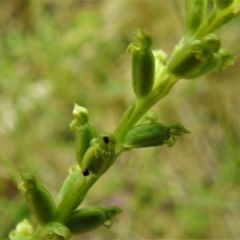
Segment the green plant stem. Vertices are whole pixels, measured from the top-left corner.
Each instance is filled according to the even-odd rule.
[[[153,105],[165,96],[167,95],[170,90],[173,86],[173,85],[179,80],[174,77],[170,75],[165,75],[165,76],[162,81],[160,81],[159,85],[153,89],[153,91],[146,97],[134,103],[127,109],[117,127],[114,133],[114,137],[115,136],[118,143],[116,149],[117,153],[123,151],[121,144],[123,141],[126,134],[130,128],[134,126],[137,122]]]
[[[170,90],[177,81],[178,79],[170,75],[165,75],[165,78],[160,82],[158,86],[154,88],[152,92],[145,98],[132,104],[126,111],[123,116],[119,124],[116,129],[115,134],[117,141],[121,143],[129,129],[130,128],[135,125],[138,120],[157,102],[166,95],[167,95]],[[88,191],[94,184],[99,178],[94,177],[90,176],[85,186],[81,190],[81,191],[72,195],[68,202],[68,206],[66,208],[60,207],[62,208],[57,211],[53,220],[57,222],[64,223],[64,221],[71,212],[72,210],[71,204],[72,205],[75,203],[74,196],[81,196],[81,203],[85,197]],[[120,143],[119,146],[119,150],[116,154],[116,159],[120,155],[123,149]],[[37,237],[37,232],[34,236]],[[65,209],[65,211],[62,210]]]
[[[197,39],[202,37],[208,34],[209,33],[216,31],[219,28],[224,25],[228,22],[235,18],[236,16],[240,14],[240,10],[238,9],[237,10],[237,4],[233,5],[232,6],[232,7],[221,10],[219,10],[216,8],[215,8],[197,31],[191,38],[193,38]],[[240,8],[240,6],[238,6],[238,8]],[[233,9],[236,8],[236,10]]]
[[[133,126],[137,123],[146,112],[160,100],[168,94],[171,89],[179,79],[165,72],[161,75],[161,79],[157,79],[156,84],[154,88],[148,96],[139,100],[135,100],[124,113],[118,125],[115,130],[114,134],[117,141],[116,152],[116,156],[115,161],[124,150],[122,143],[126,134],[132,126]],[[75,203],[74,196],[80,196],[81,203],[86,196],[88,191],[94,184],[98,179],[94,177],[89,176],[87,183],[81,190],[81,191],[74,194],[70,197],[67,203],[68,205],[63,212],[63,208],[59,209],[56,213],[53,221],[60,222],[64,223],[64,221],[71,212],[73,208],[71,206]],[[186,41],[189,41],[194,38],[199,38],[205,35],[211,31],[214,26],[219,20],[222,17],[223,13],[219,14],[216,10],[205,20],[205,22],[200,28],[190,39],[186,38],[182,45],[179,49],[183,47],[186,43]],[[39,230],[39,227],[33,236],[37,238]]]

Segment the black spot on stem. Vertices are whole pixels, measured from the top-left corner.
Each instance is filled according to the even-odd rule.
[[[82,172],[83,176],[88,176],[90,174],[88,170],[89,169],[83,169]]]

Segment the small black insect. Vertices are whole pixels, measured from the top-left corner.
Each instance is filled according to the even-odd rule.
[[[83,169],[82,172],[83,176],[88,176],[90,174],[87,168]]]
[[[104,136],[103,139],[106,145],[107,144],[110,142],[110,141],[108,136]]]

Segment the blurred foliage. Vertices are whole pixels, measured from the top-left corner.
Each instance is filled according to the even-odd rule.
[[[31,0],[10,0],[0,2],[0,147],[0,181],[0,204],[1,208],[0,225],[0,239],[5,239],[9,231],[25,217],[34,222],[23,198],[17,190],[16,186],[20,181],[19,172],[32,172],[49,189],[55,199],[69,167],[75,163],[74,137],[69,128],[74,102],[89,109],[91,120],[99,131],[113,131],[121,115],[133,98],[130,77],[130,57],[125,51],[127,46],[133,39],[133,33],[140,25],[152,34],[154,48],[163,48],[168,54],[183,34],[182,17],[183,1],[154,1],[140,0],[136,1],[52,0],[37,1]],[[184,239],[232,239],[240,237],[240,209],[240,132],[239,58],[234,65],[221,73],[215,73],[194,81],[180,81],[166,98],[154,107],[161,122],[167,125],[179,122],[192,132],[183,138],[172,148],[162,147],[132,151],[121,156],[119,160],[93,188],[84,202],[85,206],[117,204],[125,210],[111,230],[102,228],[84,235],[84,239],[157,239],[161,238]],[[239,20],[236,20],[218,31],[223,40],[223,44],[236,54],[240,53]]]

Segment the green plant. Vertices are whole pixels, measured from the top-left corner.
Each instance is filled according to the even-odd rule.
[[[59,195],[59,202],[56,209],[50,195],[46,193],[47,190],[38,184],[33,176],[28,174],[22,174],[23,182],[19,187],[26,198],[41,227],[32,236],[29,224],[25,221],[10,234],[10,239],[48,239],[55,238],[70,239],[70,233],[81,233],[92,230],[102,225],[110,227],[115,217],[121,213],[121,209],[115,206],[106,208],[92,207],[75,210],[81,203],[92,186],[114,163],[120,154],[133,148],[157,146],[164,145],[173,146],[176,140],[175,138],[188,132],[182,125],[178,124],[167,126],[157,122],[155,114],[150,110],[152,106],[168,94],[172,87],[181,79],[193,79],[213,70],[223,70],[225,66],[232,64],[234,59],[233,55],[221,48],[220,40],[213,32],[220,27],[235,17],[240,13],[240,1],[214,1],[214,9],[207,14],[207,1],[202,0],[188,1],[186,3],[186,34],[174,49],[172,54],[169,58],[162,50],[151,51],[151,36],[140,28],[136,34],[136,41],[126,49],[133,55],[132,68],[132,78],[133,87],[136,98],[126,111],[113,134],[107,133],[97,135],[89,119],[87,110],[76,105],[74,109],[74,119],[71,124],[71,128],[76,134],[76,153],[79,166],[71,167],[69,175],[65,181]],[[82,223],[86,224],[84,228]]]

